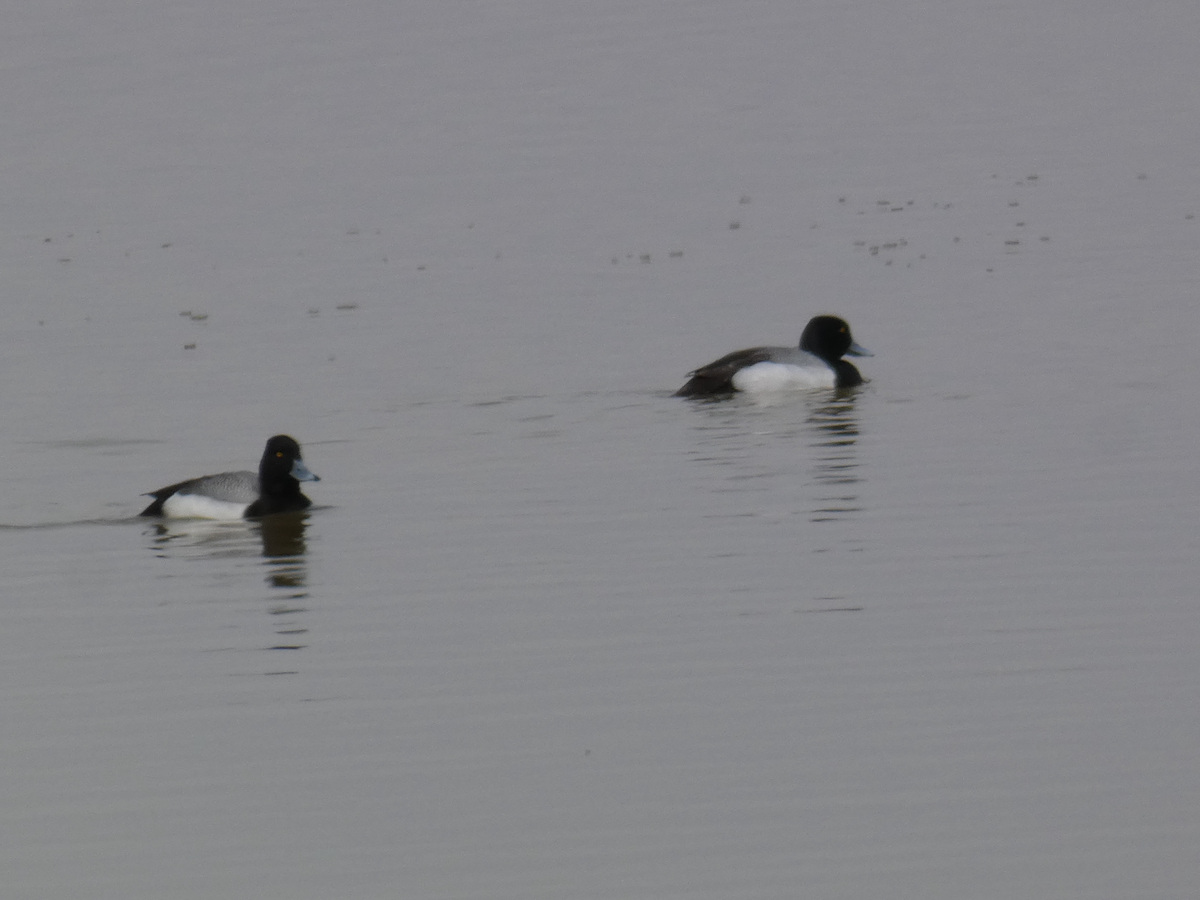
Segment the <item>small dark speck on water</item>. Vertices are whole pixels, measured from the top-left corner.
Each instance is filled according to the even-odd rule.
[[[358,308],[358,304],[351,302],[349,303],[338,304],[336,308],[340,310],[353,310]]]
[[[740,229],[741,225],[741,221],[734,220],[729,223],[729,230],[736,230]]]
[[[846,606],[842,607],[827,607],[803,609],[798,609],[794,611],[799,614],[812,613],[847,612],[853,612],[862,611],[866,608],[862,606]]]
[[[188,343],[184,345],[184,350],[192,350],[196,349],[196,343]]]

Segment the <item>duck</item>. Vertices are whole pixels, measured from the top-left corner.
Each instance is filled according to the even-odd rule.
[[[854,341],[846,321],[836,316],[823,314],[813,317],[805,327],[797,347],[762,346],[735,351],[689,373],[690,379],[673,395],[679,397],[715,397],[738,392],[763,392],[784,390],[857,387],[866,381],[854,365],[841,357],[848,355],[861,357],[874,355]]]
[[[321,480],[303,463],[300,445],[293,437],[281,434],[271,437],[267,442],[257,472],[237,471],[204,476],[173,484],[145,494],[156,498],[139,515],[148,517],[197,518],[229,520],[257,518],[271,514],[302,511],[310,507],[313,502],[300,491],[300,482]]]

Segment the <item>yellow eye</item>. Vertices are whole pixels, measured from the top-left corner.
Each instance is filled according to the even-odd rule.
[[[277,457],[278,458],[282,458],[283,455],[282,452],[277,451],[276,455]]]

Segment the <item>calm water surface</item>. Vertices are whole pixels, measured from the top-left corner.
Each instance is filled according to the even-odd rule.
[[[1178,124],[1146,140],[1139,90],[1183,91],[1196,80],[1194,50],[1164,39],[1193,29],[1089,18],[1074,50],[1053,37],[1066,5],[1030,10],[1042,33],[1001,16],[956,23],[903,17],[914,45],[944,48],[918,65],[895,58],[897,18],[834,13],[801,22],[795,4],[762,4],[748,21],[705,3],[688,24],[621,5],[552,16],[534,2],[468,25],[426,6],[408,30],[368,3],[337,22],[284,10],[288,37],[252,20],[264,52],[203,21],[21,19],[60,66],[19,55],[7,121],[50,142],[9,147],[11,204],[0,235],[11,300],[0,312],[7,464],[0,476],[0,867],[10,897],[630,897],[1191,898],[1200,872],[1195,586],[1197,396],[1196,145]],[[743,345],[792,342],[812,313],[843,313],[869,349],[863,389],[700,404],[670,397],[690,368]],[[138,520],[144,492],[189,476],[253,466],[268,435],[294,433],[319,481],[310,512],[248,524]],[[1063,53],[1094,74],[1066,96],[1025,90]],[[1131,59],[1139,78],[1104,79],[1108,58]],[[1037,49],[1018,73],[1003,46]],[[55,79],[80,76],[87,97]]]

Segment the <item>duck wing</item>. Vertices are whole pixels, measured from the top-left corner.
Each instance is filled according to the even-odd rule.
[[[756,347],[735,351],[689,373],[690,380],[673,395],[683,397],[708,396],[733,392],[732,378],[739,370],[774,358],[779,348],[767,347]]]
[[[214,474],[184,481],[147,493],[156,499],[139,515],[146,516],[163,516],[163,503],[175,494],[197,494],[219,501],[235,503],[253,503],[259,496],[260,490],[258,474],[250,471],[239,471]]]

